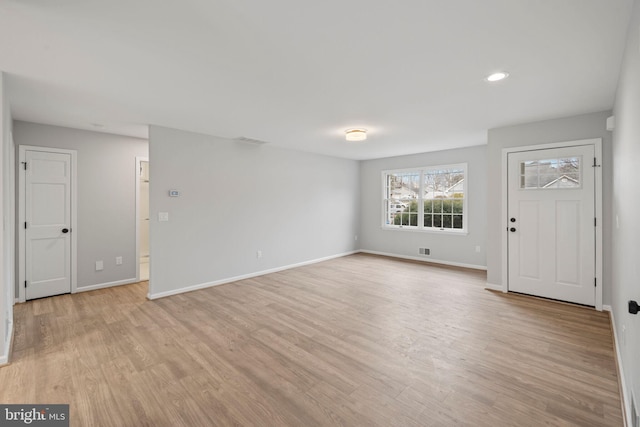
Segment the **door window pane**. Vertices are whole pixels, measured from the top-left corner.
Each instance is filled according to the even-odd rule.
[[[581,187],[580,176],[581,157],[569,157],[571,158],[551,159],[524,161],[520,163],[520,189],[568,189]]]

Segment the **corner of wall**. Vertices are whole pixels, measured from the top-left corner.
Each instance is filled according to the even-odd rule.
[[[628,195],[636,193],[637,184],[637,164],[640,157],[640,146],[636,143],[640,137],[640,125],[637,119],[640,110],[640,0],[635,0],[631,16],[616,94],[614,111],[615,125],[613,132],[612,152],[613,166],[611,205],[612,209],[611,232],[612,246],[611,315],[615,337],[615,344],[619,367],[619,380],[621,384],[627,425],[631,427],[633,399],[640,397],[640,366],[637,362],[640,351],[640,316],[629,314],[627,305],[629,300],[639,300],[637,259],[640,255],[640,249],[637,244],[637,212],[640,207],[640,199]]]
[[[12,319],[13,299],[11,278],[12,274],[12,264],[6,260],[11,258],[12,251],[7,249],[11,242],[11,235],[9,231],[13,225],[9,223],[10,217],[7,212],[11,205],[11,179],[8,164],[11,158],[8,152],[10,141],[10,116],[8,100],[6,94],[6,84],[4,72],[0,71],[0,191],[2,195],[0,206],[0,221],[3,225],[0,229],[0,346],[0,364],[7,363],[13,326]]]
[[[267,145],[258,146],[240,143],[230,139],[150,125],[149,134],[150,173],[153,184],[150,189],[150,238],[151,267],[150,298],[156,296],[266,271],[354,251],[358,244],[354,238],[359,232],[359,162]],[[253,209],[233,209],[241,195],[251,195]],[[172,188],[181,189],[180,198],[169,198],[166,191]],[[155,263],[152,259],[171,259],[171,264]],[[156,217],[159,212],[167,213],[162,222]],[[301,193],[307,195],[303,203],[299,203]],[[310,179],[299,179],[306,174]]]

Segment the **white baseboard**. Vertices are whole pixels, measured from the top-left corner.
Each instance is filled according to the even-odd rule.
[[[168,291],[157,293],[150,293],[146,296],[149,300],[153,300],[183,293],[207,288],[224,284],[256,277],[277,272],[321,262],[354,254],[360,252],[356,250],[348,252],[316,259],[293,264],[238,276],[218,280],[190,286]]]
[[[391,257],[404,259],[445,265],[459,267],[467,268],[486,271],[488,267],[482,266],[462,263],[439,260],[426,257],[409,256],[383,252],[367,250],[361,250],[358,252],[364,253]]]
[[[612,326],[616,360],[616,365],[618,369],[618,376],[620,383],[622,394],[622,407],[625,424],[625,426],[631,426],[631,398],[626,384],[620,349],[620,343],[613,311],[611,305],[603,305],[603,311],[608,311],[610,314],[610,318]]]
[[[117,281],[110,282],[93,285],[82,287],[77,288],[75,292],[84,292],[116,286],[135,283],[139,282],[135,278],[131,278],[129,279],[125,279]]]
[[[9,363],[9,356],[11,353],[11,349],[13,342],[13,321],[9,320],[8,334],[5,341],[4,349],[4,353],[0,355],[0,367]]]
[[[502,292],[506,292],[506,291],[503,286],[498,284],[487,282],[485,284],[485,288],[490,290]]]

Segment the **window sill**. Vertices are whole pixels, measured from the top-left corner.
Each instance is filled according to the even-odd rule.
[[[410,228],[392,227],[382,226],[381,229],[385,231],[390,231],[413,232],[419,233],[438,234],[444,235],[467,236],[469,233],[465,230],[460,230],[458,231],[442,229],[422,229]]]

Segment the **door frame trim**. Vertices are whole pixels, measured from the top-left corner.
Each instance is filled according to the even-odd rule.
[[[71,264],[70,269],[71,293],[77,293],[77,180],[77,150],[72,150],[37,146],[19,145],[19,152],[18,161],[16,164],[16,170],[21,171],[25,171],[21,166],[25,159],[27,151],[34,151],[64,154],[69,154],[71,158],[71,210],[70,214],[71,218]],[[18,263],[18,302],[26,302],[25,289],[23,285],[26,277],[26,262],[25,257],[26,243],[25,228],[20,226],[25,223],[25,205],[26,175],[22,172],[18,172],[18,221],[16,224],[18,239],[18,249],[17,253]]]
[[[140,211],[140,177],[139,173],[141,165],[143,161],[149,162],[149,158],[142,156],[136,156],[135,161],[136,161],[135,166],[136,167],[135,176],[136,183],[135,184],[135,218],[136,222],[135,227],[135,233],[136,239],[135,243],[136,265],[136,281],[139,282],[140,280]]]
[[[501,230],[502,252],[502,292],[508,292],[508,186],[508,175],[507,171],[508,161],[508,155],[511,153],[587,145],[593,145],[598,164],[602,166],[602,138],[597,138],[524,146],[511,147],[502,149],[502,161],[501,170],[502,174],[501,214],[504,222]],[[603,176],[602,167],[595,167],[595,215],[598,220],[595,229],[596,246],[595,251],[595,274],[598,285],[595,292],[595,310],[603,311],[603,290],[604,286],[603,277],[603,218],[602,185]]]

